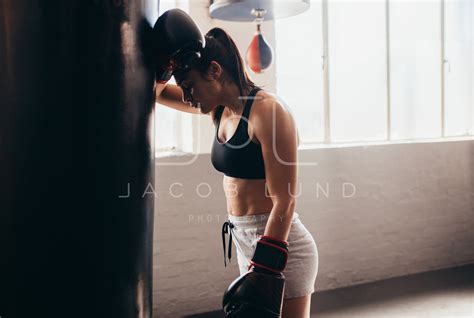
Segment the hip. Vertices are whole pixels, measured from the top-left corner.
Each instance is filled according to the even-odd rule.
[[[237,251],[242,253],[248,258],[252,257],[259,235],[263,235],[268,221],[271,217],[270,213],[240,216],[229,215],[229,221],[234,225],[233,230],[234,241],[237,246]],[[289,256],[289,261],[294,262],[304,257],[314,257],[314,254],[317,254],[317,248],[316,243],[312,235],[301,221],[297,212],[294,212],[289,234],[287,240],[289,244],[288,250]]]

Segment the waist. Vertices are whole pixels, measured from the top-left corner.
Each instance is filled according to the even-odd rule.
[[[266,211],[271,211],[273,207],[273,201],[266,193],[266,189],[265,180],[253,180],[239,179],[228,177],[224,177],[223,184],[223,188],[227,203],[227,210],[229,214],[241,215],[246,214],[246,215],[260,213]]]
[[[240,228],[254,228],[263,225],[265,225],[272,216],[270,212],[265,213],[248,215],[239,216],[228,214],[228,219],[231,223]],[[293,213],[292,222],[299,222],[299,214],[296,212]],[[279,215],[274,217],[279,218]]]

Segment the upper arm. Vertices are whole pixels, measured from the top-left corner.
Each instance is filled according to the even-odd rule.
[[[166,84],[162,90],[156,90],[156,102],[171,108],[188,113],[204,115],[198,108],[191,107],[189,104],[183,102],[183,94],[182,90],[179,86],[172,84]]]
[[[298,136],[296,125],[291,114],[280,102],[273,99],[269,99],[262,102],[253,114],[254,122],[254,133],[261,145],[265,168],[266,180],[269,192],[273,201],[288,203],[294,202],[294,197],[296,194],[297,172],[297,158]]]

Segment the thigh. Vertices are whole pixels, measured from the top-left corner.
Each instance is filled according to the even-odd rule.
[[[312,236],[309,232],[299,220],[296,220],[292,225],[288,239],[289,244],[289,253],[287,266],[284,272],[286,279],[285,294],[285,298],[297,298],[312,294],[314,290],[318,269],[318,253],[316,244]]]

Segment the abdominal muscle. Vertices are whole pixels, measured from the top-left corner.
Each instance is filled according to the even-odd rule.
[[[227,209],[228,213],[237,216],[242,216],[266,213],[271,212],[273,205],[273,203],[268,193],[265,188],[265,179],[243,179],[224,176],[223,185],[227,201]]]

